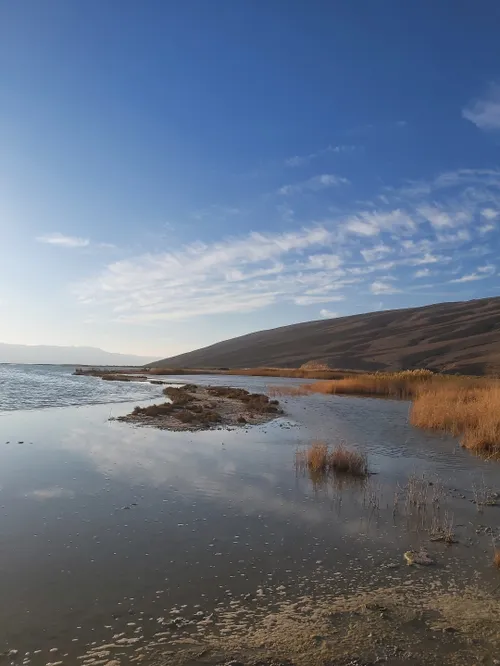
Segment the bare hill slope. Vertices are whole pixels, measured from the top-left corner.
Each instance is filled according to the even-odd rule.
[[[308,361],[315,360],[327,363],[330,367],[364,370],[391,370],[421,368],[470,374],[500,374],[500,297],[463,302],[445,303],[417,308],[369,313],[334,319],[308,322],[248,334],[154,363],[157,367],[212,368],[218,367],[237,368],[266,366],[275,367],[297,367]]]

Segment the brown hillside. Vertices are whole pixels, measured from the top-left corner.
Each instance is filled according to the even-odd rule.
[[[345,368],[361,370],[393,370],[420,368],[468,374],[500,374],[500,297],[465,302],[445,303],[417,308],[369,313],[334,319],[308,322],[249,334],[157,362],[154,366],[194,368],[212,367],[243,368],[263,366],[280,367],[297,367],[311,360],[327,364],[333,368]]]

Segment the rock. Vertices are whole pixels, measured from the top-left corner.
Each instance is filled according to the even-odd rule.
[[[418,551],[406,551],[404,554],[404,558],[409,566],[415,564],[426,566],[432,565],[436,563],[429,555],[425,549],[421,549]]]
[[[19,651],[16,649],[12,649],[8,652],[8,656],[10,657],[14,657],[18,655]]]

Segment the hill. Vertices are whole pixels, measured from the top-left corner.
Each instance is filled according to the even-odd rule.
[[[108,352],[98,348],[86,347],[49,346],[41,345],[23,345],[0,343],[0,363],[53,364],[86,365],[112,365],[116,366],[129,365],[143,365],[153,360],[151,357],[147,357]]]
[[[155,367],[189,368],[297,367],[312,360],[327,364],[333,368],[364,370],[393,370],[419,368],[468,374],[500,374],[500,297],[470,301],[437,304],[416,308],[374,312],[334,319],[308,322],[252,333],[156,362]]]

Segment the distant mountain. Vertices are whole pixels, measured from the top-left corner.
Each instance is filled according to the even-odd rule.
[[[421,368],[468,374],[500,374],[500,296],[465,302],[443,303],[417,308],[376,312],[333,319],[308,322],[249,334],[156,362],[154,366],[191,368],[218,367],[239,368],[264,366],[279,367],[295,367],[312,360],[328,364],[332,368],[371,370],[392,370]]]
[[[132,365],[141,366],[152,361],[154,357],[147,357],[107,352],[98,348],[88,347],[42,346],[34,346],[0,343],[0,363],[53,364],[86,365],[113,365],[117,366],[126,365]]]

